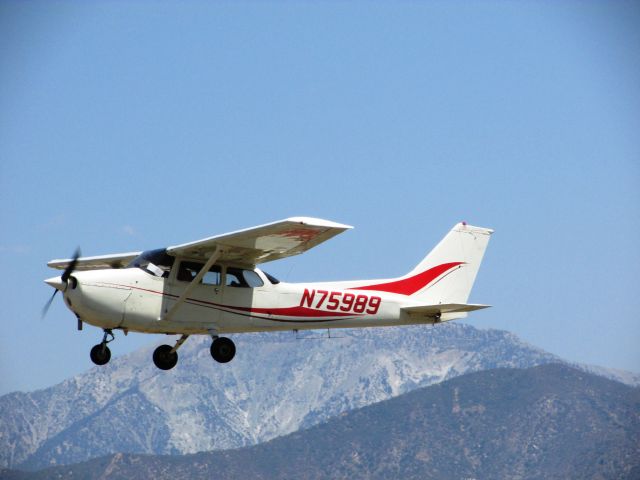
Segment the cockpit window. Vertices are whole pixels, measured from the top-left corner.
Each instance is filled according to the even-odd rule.
[[[226,272],[226,285],[230,287],[254,288],[263,286],[264,283],[257,273],[252,270],[229,267]]]
[[[195,262],[184,261],[180,263],[177,275],[177,279],[181,281],[190,282],[193,280],[204,266],[204,264]],[[220,266],[215,265],[210,268],[210,270],[205,273],[201,281],[202,284],[209,285],[221,285],[221,271]]]
[[[280,281],[276,278],[269,274],[269,273],[262,271],[262,272],[267,278],[271,283],[275,285],[280,283]]]
[[[168,277],[170,270],[174,263],[175,259],[174,257],[167,254],[166,249],[156,249],[143,252],[132,260],[127,266],[127,268],[140,268],[147,272],[159,277]]]
[[[264,285],[264,282],[256,272],[252,270],[244,270],[243,275],[246,281],[252,289],[253,288],[260,287]]]

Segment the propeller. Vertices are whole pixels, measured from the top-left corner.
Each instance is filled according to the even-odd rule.
[[[64,289],[66,290],[68,283],[69,279],[71,276],[77,265],[78,260],[81,254],[79,246],[75,251],[73,257],[71,261],[64,271],[60,278],[61,281],[64,285]],[[42,311],[41,317],[44,318],[46,315],[59,289],[54,287],[55,289],[52,295],[45,305]]]
[[[61,277],[61,280],[65,283],[67,283],[69,278],[74,270],[77,264],[78,260],[81,255],[80,249],[81,248],[77,247],[74,253],[74,255],[71,262],[70,263],[64,271]]]

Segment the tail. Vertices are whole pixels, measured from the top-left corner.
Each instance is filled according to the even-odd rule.
[[[412,298],[422,303],[433,305],[440,304],[466,304],[468,299],[493,230],[486,228],[471,226],[463,222],[455,225],[430,253],[409,273],[404,277],[409,278],[421,278],[419,288],[411,294]]]
[[[446,305],[465,305],[468,299],[491,234],[493,230],[485,228],[471,226],[464,223],[460,223],[454,226],[451,230],[429,254],[410,272],[406,276],[376,284],[356,287],[359,290],[373,290],[406,295],[417,303],[429,306]]]

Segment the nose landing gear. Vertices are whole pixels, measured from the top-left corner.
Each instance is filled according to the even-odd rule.
[[[111,355],[110,349],[106,345],[115,339],[111,329],[105,329],[103,338],[102,342],[96,345],[91,349],[90,354],[91,359],[95,365],[104,365],[110,361]],[[108,339],[109,335],[112,338]]]

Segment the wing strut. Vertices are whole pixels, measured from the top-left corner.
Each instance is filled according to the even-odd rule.
[[[177,310],[187,298],[188,296],[199,283],[205,275],[222,254],[223,251],[218,245],[205,264],[176,301],[166,314],[158,319],[160,321],[167,321],[171,319]]]

